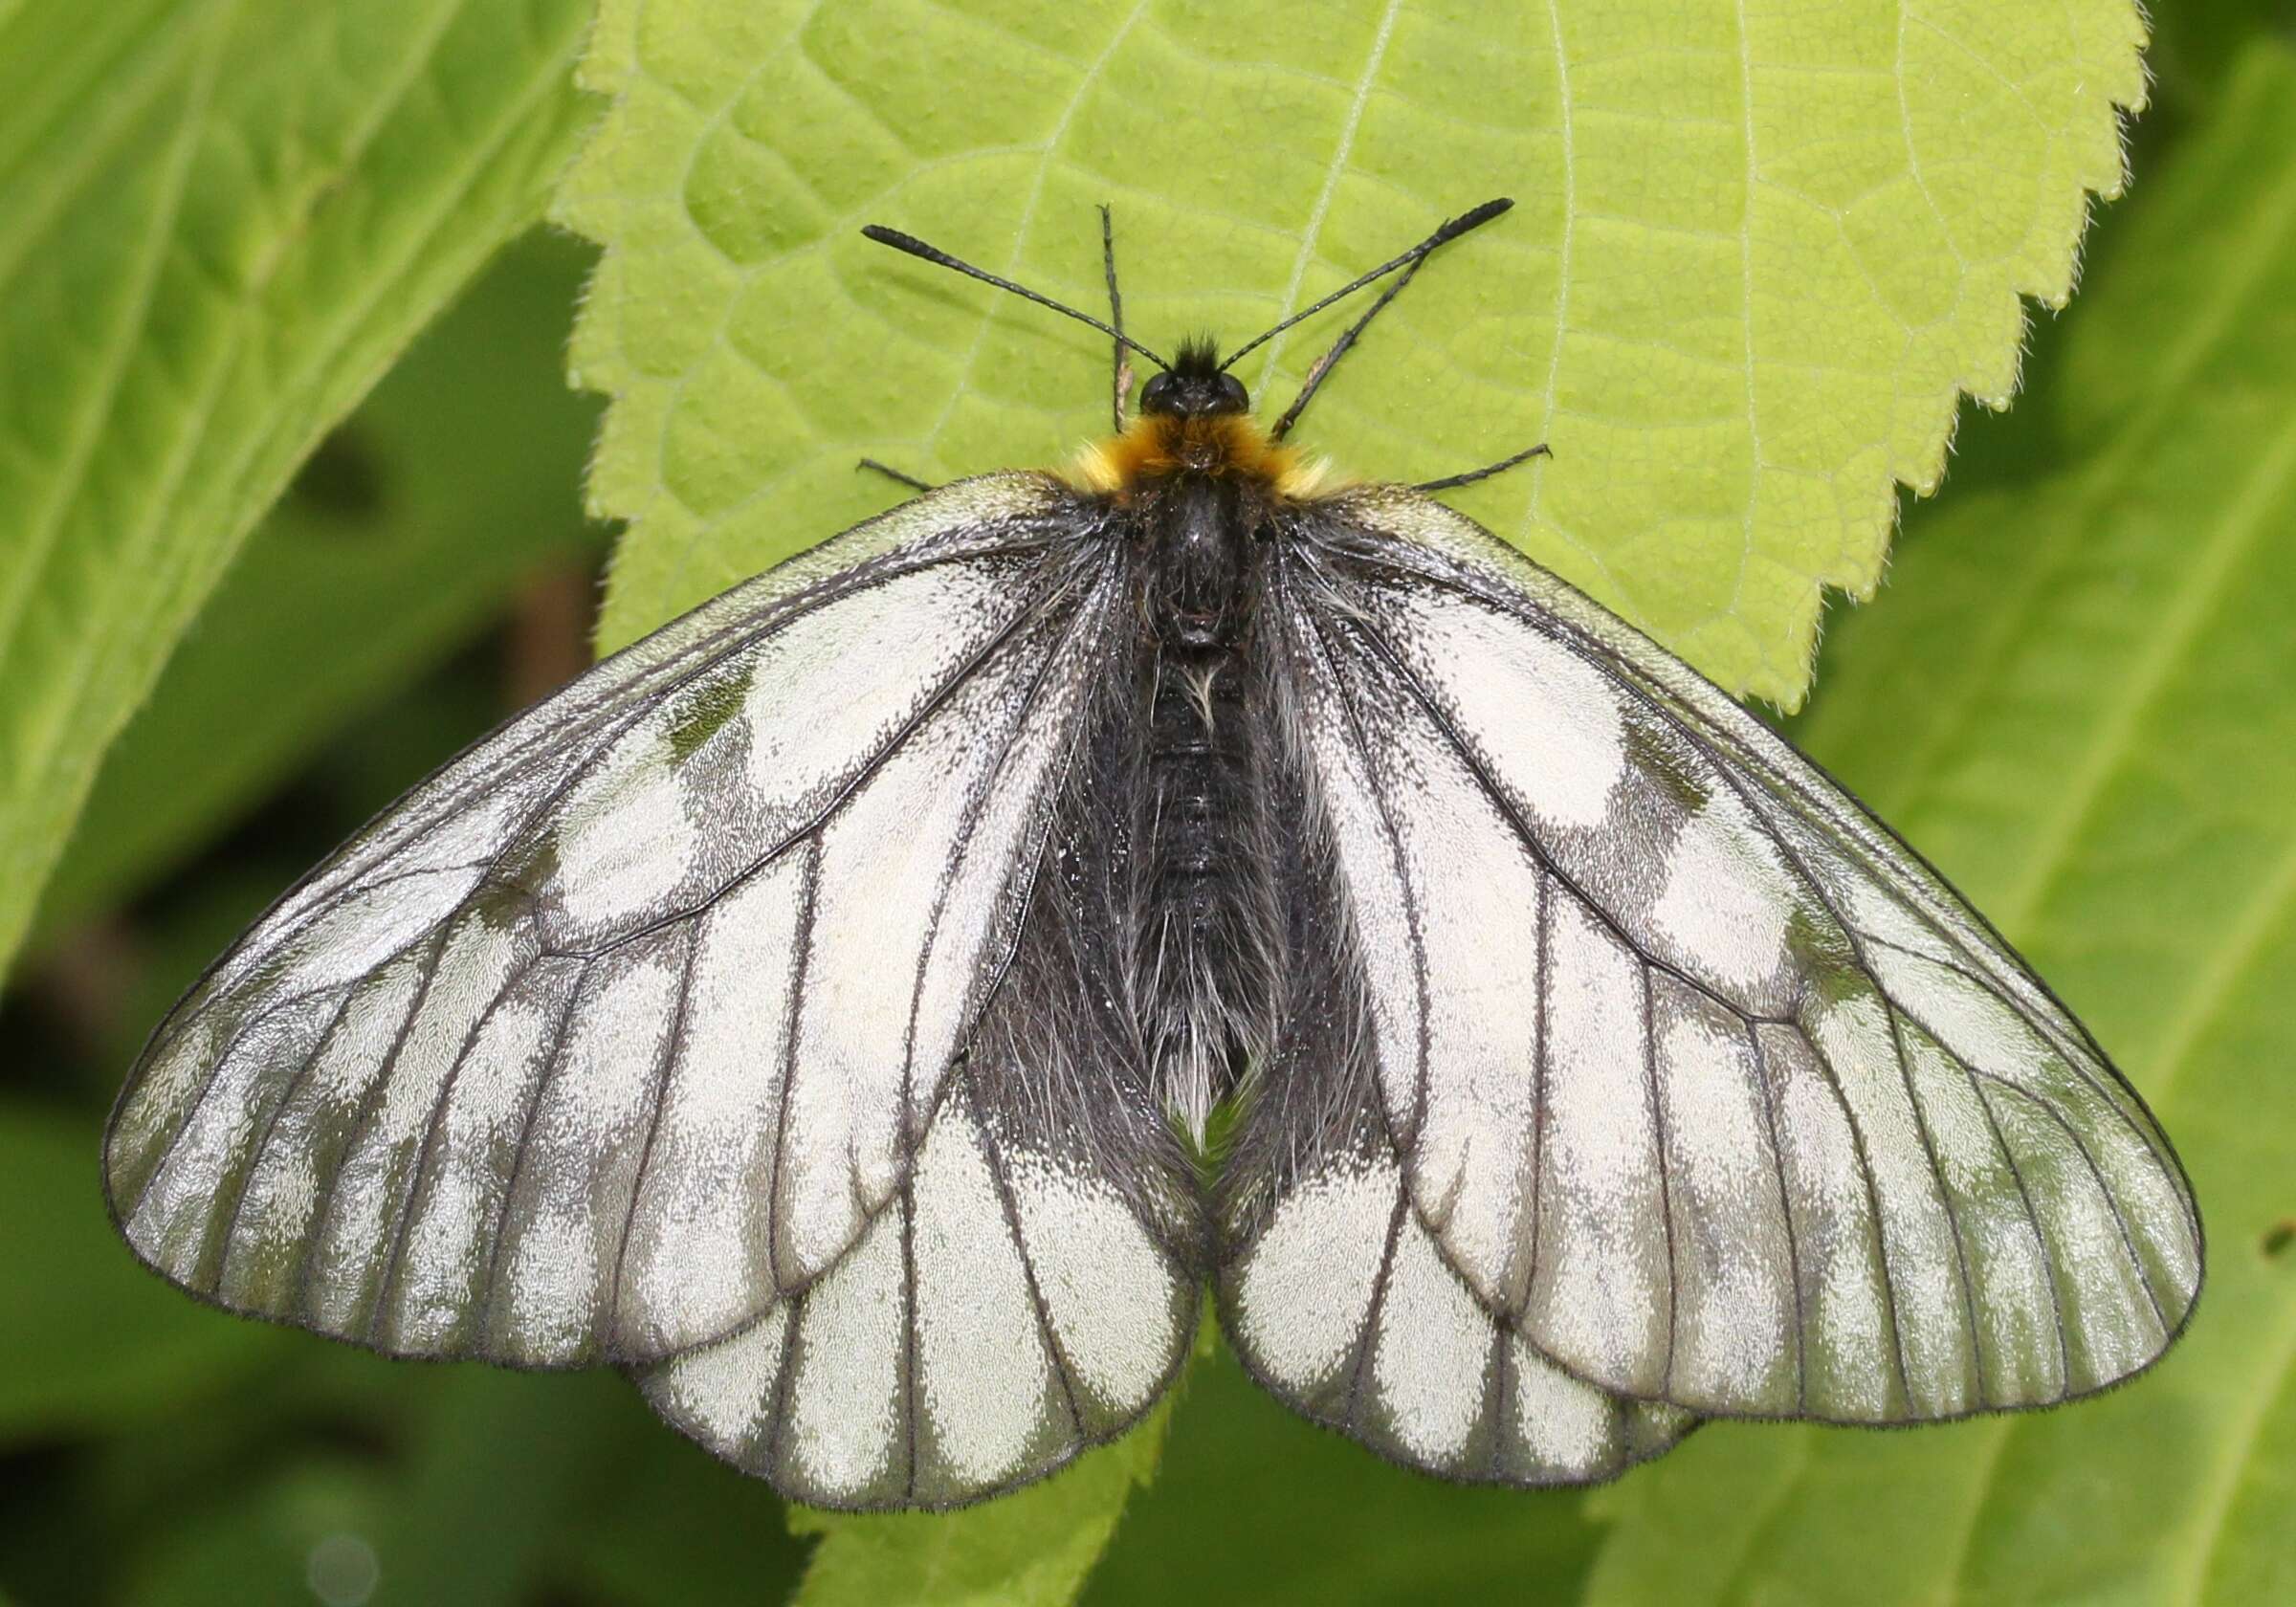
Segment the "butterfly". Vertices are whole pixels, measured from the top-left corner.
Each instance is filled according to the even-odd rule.
[[[1318,385],[1437,248],[1501,214],[1491,201],[1225,358],[1192,341],[1168,362],[1123,332],[1107,213],[1108,323],[887,229],[871,237],[1052,308],[1113,339],[1115,434],[1067,473],[990,473],[921,494],[689,612],[482,740],[381,815],[265,914],[174,1006],[133,1071],[107,1130],[103,1169],[115,1220],[141,1260],[202,1298],[403,1355],[623,1368],[675,1428],[797,1500],[835,1508],[948,1508],[1036,1479],[1139,1420],[1185,1364],[1207,1287],[1243,1367],[1290,1407],[1408,1465],[1455,1479],[1529,1486],[1606,1480],[1717,1417],[1895,1425],[2070,1400],[2147,1367],[2185,1327],[2202,1281],[2202,1225],[2169,1139],[2078,1021],[1946,881],[1823,773],[1685,664],[1430,495],[1531,457],[1417,486],[1340,482],[1284,441]],[[1272,428],[1256,424],[1233,363],[1281,329],[1386,278]],[[1126,415],[1130,357],[1158,368]]]

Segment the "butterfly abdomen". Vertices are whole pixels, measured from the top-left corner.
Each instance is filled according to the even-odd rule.
[[[1227,1093],[1243,1065],[1267,1044],[1271,980],[1272,894],[1269,885],[1255,713],[1238,654],[1220,649],[1159,654],[1151,699],[1143,805],[1140,944],[1137,999],[1164,1103],[1200,1134],[1211,1106]]]

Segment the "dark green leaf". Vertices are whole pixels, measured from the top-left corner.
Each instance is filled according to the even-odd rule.
[[[141,1267],[109,1227],[97,1181],[96,1124],[12,1100],[0,1104],[0,1216],[8,1244],[0,1262],[0,1444],[113,1423],[197,1394],[259,1361],[284,1335],[274,1330],[226,1320],[184,1298]]]

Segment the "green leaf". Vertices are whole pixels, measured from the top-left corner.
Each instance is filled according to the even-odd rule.
[[[109,1228],[96,1183],[97,1126],[19,1102],[0,1103],[0,1221],[7,1223],[8,1249],[0,1258],[0,1310],[11,1314],[0,1327],[0,1445],[115,1423],[194,1396],[275,1352],[278,1332],[218,1318],[142,1269]]]
[[[313,458],[226,575],[144,706],[111,750],[40,909],[42,935],[121,902],[282,781],[317,741],[375,706],[411,676],[473,636],[521,582],[551,562],[585,561],[601,539],[581,517],[578,486],[596,410],[562,386],[563,342],[586,254],[562,236],[537,232],[512,247],[416,343]]]
[[[793,1531],[823,1533],[796,1599],[796,1607],[873,1607],[890,1602],[972,1607],[1058,1607],[1074,1599],[1107,1545],[1133,1488],[1153,1477],[1170,1411],[1168,1400],[1123,1439],[1084,1455],[1066,1472],[1004,1498],[954,1514],[905,1513],[858,1519],[799,1508],[790,1513]]]
[[[490,252],[531,221],[588,113],[566,77],[589,10],[581,0],[27,0],[0,13],[0,954],[12,953],[103,754],[250,528],[311,448]]]
[[[1829,647],[1827,687],[1799,737],[1993,913],[2114,1052],[2180,1144],[2209,1227],[2209,1279],[2191,1332],[2154,1373],[2097,1402],[1909,1435],[1717,1425],[1597,1507],[1616,1519],[1590,1597],[1602,1605],[1829,1599],[1850,1578],[1864,1602],[2020,1601],[2241,1604],[2296,1597],[2296,1262],[2282,1227],[2295,1212],[2296,1083],[2296,52],[2280,42],[2251,46],[2201,132],[2146,185],[2063,340],[2055,372],[2020,413],[1990,483],[1967,484],[1910,531],[1893,574],[1896,602],[1847,621]]]
[[[1130,324],[1154,346],[1206,326],[1238,342],[1495,191],[1519,206],[1423,275],[1318,400],[1302,439],[1364,476],[1416,480],[1475,468],[1544,438],[1555,457],[1461,495],[1461,504],[1735,689],[1799,703],[1826,587],[1868,595],[1878,579],[1899,483],[1933,484],[1961,392],[2002,401],[2013,387],[2027,295],[2063,301],[2088,194],[2120,187],[2119,111],[2142,99],[2141,22],[2132,0],[1687,7],[1666,0],[1569,8],[1368,0],[1304,11],[1269,0],[916,5],[914,0],[608,0],[586,70],[618,102],[564,190],[559,215],[609,248],[576,340],[579,376],[615,398],[590,492],[599,511],[629,520],[601,636],[616,645],[888,502],[891,487],[852,472],[864,451],[931,478],[1061,460],[1107,423],[1106,341],[1086,329],[858,239],[863,222],[895,224],[1089,310],[1103,304],[1096,202],[1113,200]],[[1339,309],[1275,341],[1239,369],[1261,402],[1279,405],[1349,314]]]
[[[1578,1601],[1600,1531],[1585,1519],[1579,1492],[1469,1487],[1435,1480],[1375,1458],[1354,1442],[1293,1415],[1253,1384],[1225,1350],[1194,1365],[1177,1403],[1158,1481],[1136,1498],[1083,1598],[1089,1607],[1166,1607],[1175,1602],[1242,1601],[1260,1607],[1320,1607],[1336,1601],[1361,1607],[1413,1607],[1429,1602],[1507,1603],[1509,1607],[1559,1607]]]

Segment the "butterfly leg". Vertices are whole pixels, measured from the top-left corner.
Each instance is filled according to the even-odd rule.
[[[1393,301],[1411,281],[1421,267],[1421,260],[1414,260],[1358,319],[1340,335],[1330,349],[1312,365],[1303,387],[1269,430],[1271,440],[1281,441],[1286,437],[1339,360],[1349,351],[1374,319]]]
[[[1542,443],[1491,464],[1469,472],[1415,484],[1412,489],[1424,493],[1455,488],[1491,477],[1535,457],[1552,455],[1550,448]]]
[[[856,470],[872,471],[921,494],[938,489],[932,484],[871,457],[861,457],[856,464]]]

